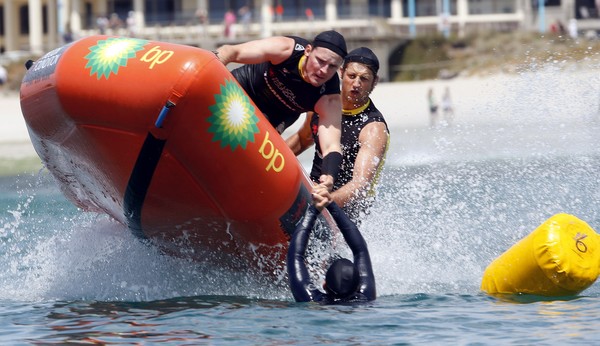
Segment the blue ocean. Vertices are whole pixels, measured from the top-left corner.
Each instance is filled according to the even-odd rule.
[[[518,74],[499,93],[477,90],[486,96],[469,103],[455,101],[455,120],[433,128],[390,123],[392,138],[376,204],[360,226],[369,246],[376,276],[378,296],[375,302],[354,306],[327,306],[294,302],[283,276],[258,277],[257,272],[231,273],[214,266],[166,256],[153,246],[141,242],[122,225],[101,214],[82,212],[65,199],[47,170],[0,178],[0,339],[1,345],[95,344],[234,345],[300,345],[323,344],[354,345],[555,345],[594,344],[600,340],[600,283],[596,283],[578,295],[558,298],[524,295],[493,297],[480,290],[482,274],[491,262],[557,212],[575,215],[598,231],[600,227],[600,81],[598,71],[557,73],[551,69]],[[412,102],[398,94],[397,115],[386,111],[386,117],[407,116],[401,103]]]

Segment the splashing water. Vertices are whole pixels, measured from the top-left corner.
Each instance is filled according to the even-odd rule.
[[[6,270],[0,273],[0,299],[14,299],[28,301],[85,299],[89,300],[144,301],[171,297],[205,295],[218,295],[279,296],[283,291],[281,282],[271,283],[265,281],[272,280],[250,273],[228,272],[212,266],[162,254],[158,247],[140,241],[122,225],[106,216],[93,213],[82,213],[65,200],[47,175],[19,178],[29,180],[31,188],[24,189],[5,181],[3,190],[16,189],[19,195],[26,194],[24,203],[17,202],[23,197],[4,198],[1,202],[9,207],[2,217],[0,250]],[[41,185],[44,191],[40,192]]]
[[[595,229],[600,229],[599,200],[600,185],[597,180],[597,169],[600,159],[597,150],[599,142],[597,134],[600,129],[600,75],[596,72],[571,70],[559,73],[558,68],[552,66],[540,71],[525,71],[518,76],[497,78],[491,83],[465,81],[456,94],[460,96],[455,108],[457,115],[451,126],[392,129],[392,139],[377,205],[364,229],[376,264],[379,294],[465,292],[478,293],[482,272],[490,262],[554,214],[563,212],[572,214],[586,221]],[[422,89],[425,96],[425,84],[419,84]]]
[[[407,127],[394,123],[393,117],[399,112],[411,111],[373,95],[375,102],[389,120],[392,136],[377,201],[361,227],[370,249],[380,296],[415,294],[478,294],[482,272],[491,261],[555,213],[564,212],[574,214],[599,230],[600,183],[596,178],[600,160],[598,153],[600,74],[580,71],[561,73],[551,68],[483,82],[464,81],[453,83],[456,119],[451,125],[433,129],[421,126]],[[123,226],[103,215],[81,212],[64,199],[46,172],[37,175],[0,179],[4,211],[0,216],[0,250],[4,269],[0,274],[0,299],[30,301],[60,300],[145,301],[185,296],[214,295],[244,296],[277,299],[290,299],[284,272],[280,271],[271,276],[263,276],[254,271],[233,272],[211,265],[163,255],[157,247],[140,242]],[[382,94],[396,85],[381,85]],[[310,167],[310,157],[302,162]],[[598,291],[597,284],[589,290]]]

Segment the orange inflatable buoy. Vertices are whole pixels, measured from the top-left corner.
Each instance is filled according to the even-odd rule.
[[[235,252],[241,248],[262,249],[264,253],[278,252],[284,254],[288,238],[309,204],[311,184],[295,156],[225,67],[211,52],[193,47],[126,37],[91,36],[49,52],[30,67],[21,84],[21,107],[34,146],[44,164],[56,179],[65,195],[77,206],[86,210],[106,213],[130,228],[139,238],[155,240],[171,251],[188,253],[195,249],[212,252]]]

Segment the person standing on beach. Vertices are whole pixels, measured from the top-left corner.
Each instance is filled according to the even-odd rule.
[[[434,93],[433,88],[429,88],[427,96],[428,105],[429,109],[429,113],[430,117],[429,118],[430,122],[429,123],[431,128],[434,128],[437,124],[438,112],[438,106]]]
[[[235,14],[233,10],[229,9],[224,15],[224,21],[223,19],[224,27],[224,36],[229,39],[231,39],[235,38],[235,30],[234,23],[235,25],[237,19]]]
[[[284,8],[281,2],[280,1],[276,7],[275,6],[276,20],[279,22],[281,22],[283,19]]]
[[[208,30],[208,23],[209,25],[208,16],[208,12],[204,7],[200,7],[195,11],[195,16],[198,22],[199,26],[199,32],[201,37],[207,37],[209,33]]]
[[[361,47],[352,51],[348,54],[340,71],[342,79],[342,135],[341,139],[343,152],[342,169],[340,173],[340,178],[336,181],[332,195],[334,201],[341,206],[354,222],[358,223],[361,215],[366,214],[374,199],[378,178],[384,164],[385,156],[389,142],[389,131],[384,118],[371,99],[370,95],[378,82],[378,76],[379,62],[377,57],[369,48]],[[320,172],[322,163],[322,155],[320,134],[316,131],[320,116],[318,113],[309,113],[301,128],[285,141],[297,156],[315,143],[315,153],[311,173],[311,178],[316,181]]]
[[[7,94],[7,90],[8,76],[7,69],[2,65],[0,65],[0,89],[3,93],[5,95]]]
[[[127,36],[132,37],[136,37],[137,33],[137,28],[136,15],[134,11],[129,11],[126,19],[127,35]]]
[[[336,31],[330,30],[318,34],[312,42],[302,38],[293,36],[279,36],[251,41],[235,45],[223,45],[213,52],[224,65],[233,62],[247,64],[233,70],[232,74],[261,111],[280,134],[298,119],[301,113],[314,110],[321,115],[317,127],[321,140],[321,148],[324,155],[318,182],[324,185],[331,191],[338,174],[342,160],[340,137],[341,137],[341,113],[340,84],[337,72],[347,55],[345,38]]]
[[[249,6],[248,5],[244,5],[238,9],[238,18],[240,18],[240,23],[242,24],[243,28],[244,34],[247,35],[250,33],[250,28],[252,17],[252,13]]]
[[[314,15],[313,10],[309,7],[308,6],[305,10],[305,14],[308,21],[314,21]]]
[[[450,88],[446,85],[444,93],[442,97],[441,106],[442,104],[442,109],[444,116],[444,120],[449,127],[452,123],[454,119],[454,111],[452,99],[450,93]]]

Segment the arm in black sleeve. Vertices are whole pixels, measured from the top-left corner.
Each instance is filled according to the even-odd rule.
[[[341,167],[342,162],[343,158],[342,154],[338,152],[331,152],[323,157],[321,165],[321,175],[328,175],[332,176],[334,183],[337,181]]]
[[[312,229],[319,212],[312,204],[308,209],[301,223],[297,227],[291,238],[287,256],[287,266],[290,288],[295,299],[298,302],[319,301],[322,297],[322,293],[311,283],[309,273],[305,261],[305,254]]]
[[[369,253],[366,242],[355,224],[351,221],[340,207],[333,201],[327,208],[336,222],[354,256],[354,262],[355,266],[359,272],[360,279],[359,292],[363,294],[368,300],[372,300],[376,299],[376,289],[375,280]]]

